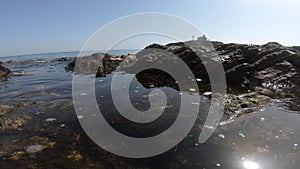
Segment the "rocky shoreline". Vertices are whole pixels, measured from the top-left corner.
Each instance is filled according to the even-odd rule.
[[[96,76],[101,77],[116,71],[124,71],[129,73],[135,70],[141,70],[142,66],[149,64],[156,63],[164,66],[164,62],[169,64],[177,61],[162,54],[145,54],[146,49],[157,49],[169,52],[179,57],[187,64],[194,74],[196,79],[189,79],[198,83],[200,93],[204,93],[210,91],[210,83],[208,74],[205,68],[205,62],[210,61],[222,63],[224,69],[227,82],[227,94],[224,98],[225,106],[225,114],[237,116],[242,114],[254,112],[266,105],[270,104],[272,99],[289,99],[294,101],[290,102],[290,109],[299,110],[298,103],[300,99],[300,79],[299,75],[300,65],[300,54],[299,47],[286,47],[273,41],[263,45],[257,45],[237,44],[233,43],[225,44],[221,42],[195,41],[188,41],[164,45],[156,44],[150,45],[135,55],[119,56],[115,57],[110,55],[105,54],[104,58],[100,61]],[[157,69],[148,69],[136,74],[137,80],[146,88],[167,86],[179,90],[175,80],[167,73]],[[68,71],[73,71],[76,63],[76,59],[69,64],[64,68]],[[96,57],[104,54],[94,54],[91,56]],[[213,49],[208,46],[213,44]]]
[[[195,79],[191,79],[188,76],[186,80],[196,81],[199,88],[199,92],[209,98],[211,93],[210,90],[210,83],[208,74],[205,68],[205,62],[211,61],[221,63],[223,66],[227,83],[227,92],[223,100],[225,107],[223,120],[226,120],[238,117],[242,115],[257,111],[271,103],[273,99],[278,99],[289,100],[288,104],[291,109],[296,111],[300,110],[299,104],[300,100],[300,79],[299,75],[300,65],[300,52],[299,47],[286,47],[275,42],[271,42],[264,45],[253,45],[216,42],[200,41],[189,41],[164,45],[154,44],[148,46],[135,55],[130,54],[119,56],[113,56],[108,54],[96,53],[85,58],[94,58],[98,66],[96,77],[103,77],[115,71],[124,71],[129,73],[136,70],[140,70],[143,65],[155,63],[163,65],[169,63],[176,62],[176,59],[167,57],[163,54],[149,54],[146,51],[150,49],[157,49],[166,51],[175,55],[183,60],[193,72]],[[177,82],[167,73],[157,69],[147,69],[136,74],[136,78],[145,88],[162,87],[166,86],[179,90]],[[3,105],[0,109],[0,129],[18,129],[26,123],[27,117],[13,118],[6,117],[14,107]],[[64,62],[69,62],[64,69],[67,71],[74,71],[77,58],[59,58],[51,61]],[[14,73],[3,65],[1,61],[0,68],[0,79],[7,79],[13,77]],[[103,58],[100,62],[98,58]],[[4,64],[14,64],[12,62]],[[87,69],[88,65],[82,69]]]
[[[255,91],[263,92],[267,95],[274,95],[276,91],[282,93],[282,91],[287,92],[285,89],[298,88],[299,84],[300,52],[298,47],[285,47],[275,42],[271,42],[261,46],[257,45],[235,44],[234,43],[224,44],[221,42],[210,42],[214,47],[217,55],[214,59],[223,64],[227,82],[228,90],[229,92],[254,90]],[[190,68],[193,72],[196,78],[201,79],[202,83],[206,81],[209,85],[209,78],[201,59],[199,59],[199,53],[193,49],[189,48],[187,44],[195,42],[190,41],[183,43],[176,43],[164,45],[156,44],[149,45],[144,49],[155,48],[165,50],[176,55],[184,61]],[[123,66],[128,63],[128,60],[134,64],[134,67],[138,67],[141,62],[144,64],[161,61],[161,58],[152,59],[150,55],[145,58],[137,60],[134,55],[120,56],[113,56],[106,54],[105,55],[97,71],[97,77],[102,75],[109,74],[119,66]],[[136,76],[139,77],[143,74],[166,77],[168,81],[170,77],[165,73],[159,70],[149,69]],[[68,71],[73,71],[76,61],[76,59],[64,68]],[[201,51],[201,56],[212,51]],[[202,56],[205,59],[211,59],[208,57]],[[102,55],[100,54],[94,54],[92,56]],[[143,52],[143,50],[137,54],[138,55]],[[142,84],[144,80],[141,77]],[[165,85],[170,82],[167,81]],[[163,55],[157,57],[163,57]],[[160,79],[161,81],[165,79]]]
[[[111,109],[114,104],[111,100],[109,87],[111,83],[111,73],[118,71],[133,72],[146,64],[156,63],[162,66],[173,66],[165,64],[177,61],[159,54],[145,55],[149,49],[157,49],[166,51],[175,55],[182,59],[194,73],[196,77],[186,77],[187,82],[193,82],[198,84],[201,101],[201,107],[197,121],[190,133],[181,144],[165,155],[168,160],[172,154],[174,158],[166,162],[173,161],[180,163],[181,153],[191,153],[189,149],[193,149],[192,157],[210,153],[213,145],[215,149],[238,150],[237,157],[245,156],[244,149],[248,154],[261,155],[268,151],[266,155],[271,158],[280,150],[290,154],[293,159],[299,158],[291,150],[296,152],[299,140],[294,138],[299,130],[297,123],[297,115],[299,111],[299,47],[285,47],[275,42],[261,45],[224,44],[220,42],[211,42],[216,50],[210,52],[208,44],[197,49],[198,41],[183,43],[176,43],[165,45],[153,44],[135,55],[130,54],[121,56],[115,56],[98,53],[91,55],[98,67],[96,72],[92,74],[101,77],[109,77],[96,79],[96,90],[99,101],[99,106],[108,117],[108,122],[125,134],[139,134],[159,132],[175,119],[181,92],[178,87],[178,82],[167,73],[156,69],[148,69],[138,73],[132,84],[133,94],[133,102],[139,102],[136,107],[146,109],[148,89],[158,87],[169,87],[161,90],[169,92],[170,105],[164,114],[163,118],[149,125],[154,128],[150,130],[136,130],[134,123],[129,125],[121,120],[113,117],[118,111]],[[0,154],[2,166],[15,166],[11,168],[22,166],[30,166],[34,164],[36,168],[47,165],[55,168],[58,164],[67,167],[74,163],[84,169],[87,163],[102,167],[107,164],[107,160],[111,160],[113,165],[117,161],[124,160],[105,152],[91,141],[81,128],[73,108],[72,95],[72,75],[78,58],[70,58],[44,59],[40,60],[28,61],[10,61],[1,64],[4,76],[0,78],[2,86],[2,102],[0,106],[0,130],[2,134]],[[200,131],[202,129],[206,111],[209,107],[211,98],[210,81],[204,66],[209,60],[222,62],[227,80],[227,94],[223,96],[224,108],[224,115],[213,137],[206,143],[201,145],[197,142]],[[126,167],[132,161],[125,161],[120,168]],[[196,95],[198,91],[190,91],[188,87],[186,91]],[[82,69],[87,71],[90,65],[86,64]],[[279,141],[287,148],[280,148]],[[54,159],[54,162],[48,163],[48,159]],[[23,73],[22,77],[18,77],[19,72]],[[215,157],[215,153],[212,154],[211,160]],[[212,60],[208,55],[215,56]],[[295,109],[295,112],[285,108]],[[244,147],[250,147],[250,151]],[[99,154],[103,160],[99,160]],[[178,152],[179,156],[174,159]],[[81,93],[85,95],[89,93]]]

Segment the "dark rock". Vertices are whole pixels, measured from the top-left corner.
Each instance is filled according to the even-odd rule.
[[[10,71],[11,70],[2,65],[3,62],[0,61],[0,78],[7,78],[12,76],[14,74]]]
[[[224,115],[221,123],[228,123],[227,120],[230,119],[229,121],[237,117],[241,116],[245,114],[251,113],[259,110],[270,103],[271,99],[270,97],[263,95],[261,95],[255,92],[250,92],[252,93],[248,93],[239,95],[229,94],[225,94],[223,98],[224,110]]]
[[[74,71],[76,60],[77,59],[74,60],[68,64],[65,68],[65,70],[70,71]]]
[[[271,42],[264,45],[250,45],[230,43],[231,44],[224,44],[220,42],[212,42],[218,54],[215,58],[222,63],[224,68],[228,87],[232,92],[239,91],[256,90],[261,93],[270,96],[276,97],[281,94],[288,93],[292,94],[291,88],[297,86],[300,88],[299,72],[300,64],[300,56],[298,51],[289,47],[285,47],[280,44],[275,42]],[[196,78],[204,79],[203,83],[207,83],[209,86],[209,78],[205,68],[205,62],[210,61],[210,57],[204,57],[210,53],[205,50],[194,50],[196,44],[193,44],[193,50],[182,42],[174,43],[164,46],[155,44],[154,45],[150,45],[145,49],[151,49],[151,47],[162,49],[171,52],[180,58],[190,67]],[[152,74],[153,83],[155,83],[157,71],[150,70],[144,75],[147,75],[147,83],[149,83]],[[173,81],[167,75],[166,78],[160,77],[160,86],[168,86],[168,83]],[[163,57],[158,58],[158,56],[152,56],[142,62],[159,62]],[[138,79],[142,84],[146,76],[139,74]],[[200,60],[199,55],[203,56]],[[165,80],[166,84],[162,85]],[[139,64],[139,61],[135,64]]]
[[[243,103],[239,106],[241,106],[241,108],[247,108],[248,106],[248,104],[247,103]]]
[[[70,61],[74,60],[74,58],[70,57],[60,57],[62,58],[58,58],[57,61],[61,62]]]
[[[300,46],[293,46],[292,48],[300,52]]]
[[[106,75],[111,73],[116,70],[116,69],[120,64],[122,61],[122,66],[126,67],[127,66],[132,64],[133,61],[134,63],[136,59],[134,55],[129,54],[125,56],[119,56],[115,57],[111,55],[107,54],[99,53],[95,53],[90,56],[84,56],[80,58],[80,65],[78,68],[76,73],[91,74],[96,74],[96,77],[101,77],[106,76]],[[77,60],[78,59],[74,58],[73,61],[68,64],[65,68],[66,71],[74,71]],[[95,73],[91,71],[96,70]]]
[[[155,44],[148,45],[150,46],[145,47],[145,49],[153,48],[162,49],[167,49],[167,47],[166,46],[154,43]]]
[[[264,56],[260,59],[254,63],[255,70],[259,71],[269,67],[276,63],[281,62],[291,57],[297,53],[295,53],[289,50],[282,50],[280,51],[271,53]]]
[[[206,86],[204,91],[209,90],[209,77],[205,67],[208,62],[221,62],[224,68],[229,91],[234,92],[244,92],[249,90],[256,91],[265,95],[277,97],[277,94],[281,95],[285,93],[293,95],[291,89],[296,90],[295,87],[300,90],[300,77],[299,73],[300,67],[300,55],[298,47],[286,47],[276,42],[271,42],[260,46],[256,45],[239,44],[233,43],[225,44],[221,42],[195,41],[189,41],[167,44],[168,45],[153,44],[148,46],[143,50],[136,54],[137,60],[135,57],[129,61],[128,56],[115,57],[107,55],[100,61],[97,73],[97,76],[103,76],[116,70],[118,66],[123,70],[129,73],[134,72],[139,72],[143,67],[154,63],[155,64],[169,68],[179,66],[176,59],[173,55],[185,62],[196,78],[203,79],[198,85]],[[154,69],[149,69],[141,72],[136,75],[138,81],[146,87],[153,85],[157,87],[168,86],[178,89],[176,82],[168,73]],[[75,60],[66,66],[66,70],[73,70],[75,65]],[[127,64],[128,68],[124,69],[126,59],[132,64]],[[161,53],[161,51],[165,51],[170,54]],[[211,43],[215,49],[210,48]],[[149,49],[154,51],[149,53]],[[97,54],[91,55],[96,56]]]

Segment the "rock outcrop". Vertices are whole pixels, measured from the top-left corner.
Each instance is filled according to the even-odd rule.
[[[141,70],[142,67],[153,63],[168,66],[178,62],[174,58],[158,52],[150,53],[146,50],[156,49],[169,52],[183,60],[193,73],[196,78],[202,80],[197,84],[207,91],[209,88],[209,77],[205,67],[206,62],[210,61],[222,63],[224,69],[227,82],[228,91],[233,93],[238,92],[255,91],[268,96],[285,95],[299,95],[300,91],[300,79],[299,75],[300,65],[300,53],[297,47],[286,47],[273,41],[263,45],[257,45],[237,44],[233,43],[225,44],[221,42],[195,41],[189,41],[164,45],[156,44],[149,45],[143,50],[136,54],[136,58],[132,55],[115,57],[106,54],[99,65],[97,76],[103,76],[116,70],[118,66],[129,73],[133,70]],[[176,81],[167,73],[157,69],[146,69],[136,75],[137,79],[146,87],[153,85],[158,87],[165,86],[169,86],[174,88],[178,88]],[[74,70],[76,60],[66,66],[66,70]],[[124,66],[124,63],[131,61],[129,65]]]
[[[156,44],[146,47],[146,49],[153,48],[157,48],[169,51],[181,58],[190,68],[196,77],[205,80],[200,83],[209,82],[209,78],[203,65],[204,59],[211,60],[222,62],[227,80],[227,84],[229,91],[244,90],[253,90],[262,91],[262,87],[264,90],[271,90],[271,93],[276,92],[289,91],[285,89],[290,89],[299,86],[300,53],[296,49],[285,47],[275,42],[271,42],[261,46],[257,45],[233,44],[235,43],[225,44],[218,42],[212,42],[215,48],[216,55],[210,53],[211,51],[202,50],[201,52],[193,50],[184,43],[171,44],[164,46]],[[147,73],[148,78],[152,71],[154,77],[158,72],[150,69]],[[143,60],[143,62],[151,62],[151,58],[147,60]],[[204,58],[199,59],[200,54]],[[142,82],[142,76],[139,76]],[[139,65],[139,61],[135,64]],[[209,58],[210,55],[214,58]],[[206,54],[209,57],[205,57]]]
[[[0,61],[0,79],[1,79],[10,77],[14,74],[10,71],[11,70],[2,65],[3,62]]]
[[[206,70],[207,62],[216,62],[223,66],[227,84],[227,88],[228,94],[225,95],[223,100],[225,107],[223,120],[226,122],[226,120],[259,110],[270,103],[272,98],[283,99],[289,98],[289,108],[296,110],[300,110],[300,76],[299,72],[300,68],[300,53],[298,49],[294,47],[286,47],[276,42],[272,42],[262,45],[257,45],[237,44],[233,43],[225,44],[221,42],[194,41],[166,44],[168,45],[153,44],[148,46],[135,55],[131,55],[114,57],[109,55],[99,54],[93,54],[92,57],[104,59],[100,60],[94,59],[93,63],[97,63],[98,68],[96,76],[104,76],[114,71],[123,71],[136,74],[137,79],[145,88],[162,87],[167,86],[179,90],[179,82],[175,79],[167,72],[155,68],[143,69],[151,64],[160,67],[170,68],[183,77],[184,85],[184,90],[181,86],[180,91],[189,92],[189,82],[197,82],[200,94],[210,93],[210,78]],[[181,70],[182,63],[179,64],[178,58],[186,64],[193,74],[196,79],[186,76]],[[73,70],[75,66],[76,60],[66,66],[66,70]],[[80,67],[87,70],[92,65],[87,65]],[[94,71],[89,73],[95,74]]]
[[[90,72],[92,73],[96,73],[96,77],[103,77],[111,73],[116,70],[116,69],[122,61],[124,65],[125,64],[129,64],[135,60],[135,56],[130,54],[125,56],[126,55],[118,56],[114,57],[114,56],[107,54],[100,53],[96,53],[89,56],[84,56],[80,58],[81,64],[82,65],[77,68],[77,73],[84,72],[89,72],[88,68],[89,70],[95,63],[98,67],[96,72]],[[66,71],[74,71],[76,62],[78,62],[76,58],[68,64],[65,68]]]

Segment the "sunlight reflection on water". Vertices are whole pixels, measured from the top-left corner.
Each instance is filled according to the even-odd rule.
[[[260,168],[258,164],[252,161],[250,161],[246,160],[248,161],[243,161],[243,165],[245,169],[259,169]]]

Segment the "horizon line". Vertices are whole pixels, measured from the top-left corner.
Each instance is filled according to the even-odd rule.
[[[64,51],[57,51],[49,52],[33,53],[20,54],[12,55],[0,55],[0,59],[2,57],[9,57],[22,56],[33,55],[48,54],[63,53],[81,52],[95,52],[108,51],[104,49],[100,49],[102,50],[94,50],[82,51],[78,50]],[[114,51],[129,50],[143,50],[141,49],[114,49],[112,50],[107,50],[110,51]]]

